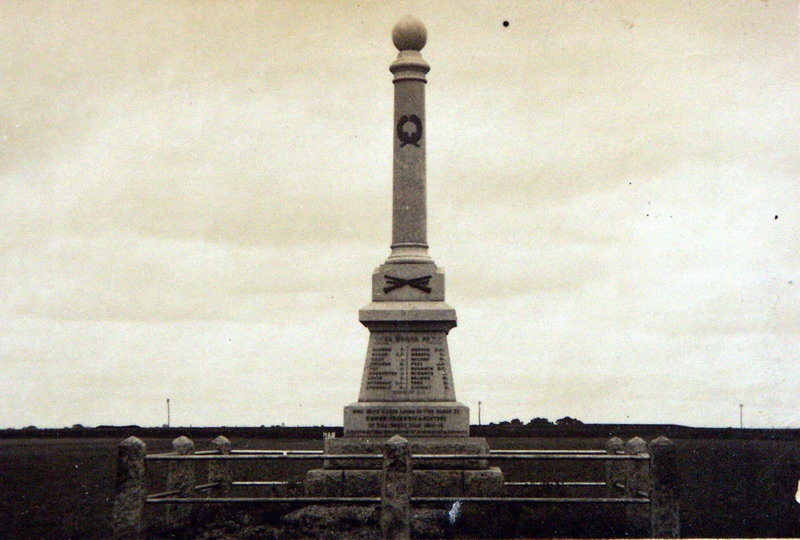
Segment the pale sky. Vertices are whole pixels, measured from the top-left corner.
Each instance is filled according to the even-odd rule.
[[[391,227],[392,82],[388,67],[397,54],[389,37],[396,20],[412,12],[428,27],[427,61],[428,225],[429,252],[446,273],[448,300],[460,319],[448,339],[457,399],[470,407],[474,424],[482,400],[482,421],[572,416],[587,422],[675,423],[698,426],[738,426],[741,402],[746,427],[800,427],[800,34],[797,1],[485,2],[57,2],[0,2],[0,427],[164,423],[170,397],[173,425],[341,424],[343,407],[357,399],[369,336],[356,314],[370,299],[371,270],[388,257]]]

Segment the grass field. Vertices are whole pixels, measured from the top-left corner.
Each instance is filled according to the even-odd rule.
[[[800,537],[800,505],[795,500],[800,469],[800,445],[799,441],[713,440],[676,440],[681,477],[681,533],[688,537]],[[116,439],[1,439],[0,444],[0,521],[3,525],[2,538],[109,538],[115,474]],[[590,508],[577,515],[549,509],[546,513],[521,511],[516,514],[515,534],[528,536],[559,535],[603,535],[590,524],[597,522],[608,509]],[[558,469],[567,465],[506,464],[502,465],[508,481],[570,473],[571,479],[602,480],[602,465],[593,471]],[[492,449],[521,448],[604,448],[604,439],[574,438],[533,439],[529,438],[490,439]],[[302,478],[305,469],[312,465],[307,462],[294,462],[290,468],[260,462],[244,465],[235,475],[237,479],[271,479]],[[321,441],[308,440],[233,439],[233,448],[321,449]],[[149,452],[170,450],[170,441],[163,439],[145,439]],[[198,450],[209,447],[208,441],[195,440]],[[153,477],[161,476],[157,468],[148,465]],[[154,480],[150,489],[159,489],[159,482]]]

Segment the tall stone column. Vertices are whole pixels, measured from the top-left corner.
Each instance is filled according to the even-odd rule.
[[[456,400],[447,341],[448,332],[456,326],[456,312],[445,301],[444,273],[429,256],[426,232],[426,178],[425,155],[428,130],[425,119],[425,97],[426,75],[430,69],[420,53],[426,42],[427,30],[420,21],[409,16],[399,22],[391,34],[399,53],[389,68],[394,77],[393,172],[393,203],[391,252],[386,261],[375,269],[372,276],[372,302],[359,311],[359,320],[370,332],[369,341],[358,400],[344,408],[344,437],[325,440],[326,459],[324,468],[308,472],[306,491],[311,495],[368,496],[380,494],[382,473],[379,464],[346,457],[350,455],[381,453],[386,440],[396,435],[406,438],[413,454],[440,454],[487,455],[490,449],[484,438],[469,437],[469,409]],[[415,494],[438,496],[498,495],[503,489],[503,473],[483,459],[446,460],[422,460],[413,470]]]
[[[401,263],[432,262],[427,251],[426,181],[426,144],[425,95],[426,75],[430,69],[419,51],[426,45],[427,35],[425,27],[415,18],[409,16],[398,22],[393,31],[392,39],[399,52],[397,58],[389,67],[394,76],[394,138],[392,250],[387,263]]]
[[[406,437],[469,437],[469,410],[456,400],[446,336],[456,324],[456,312],[444,302],[444,275],[429,256],[426,235],[426,182],[425,155],[427,132],[425,121],[425,95],[426,75],[430,68],[420,53],[426,42],[428,32],[419,20],[408,15],[396,25],[391,36],[399,52],[390,69],[394,76],[393,212],[391,253],[385,263],[374,270],[372,282],[372,302],[359,312],[359,319],[371,332],[358,402],[345,408],[344,437],[380,437],[400,434]]]

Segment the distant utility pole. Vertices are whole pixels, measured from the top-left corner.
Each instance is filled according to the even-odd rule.
[[[743,429],[743,404],[739,404],[740,412],[740,429]]]
[[[170,427],[170,400],[168,397],[166,401],[167,403],[167,427]]]
[[[480,427],[481,425],[481,409],[482,401],[479,400],[478,403],[478,423]]]

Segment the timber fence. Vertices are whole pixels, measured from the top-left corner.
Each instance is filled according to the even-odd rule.
[[[678,472],[675,447],[668,438],[659,437],[648,443],[637,437],[625,442],[616,437],[609,440],[605,450],[496,450],[487,455],[442,454],[428,455],[412,455],[408,441],[398,435],[387,441],[382,454],[347,455],[348,460],[383,460],[383,479],[380,497],[321,497],[291,496],[246,497],[234,495],[238,488],[249,487],[299,485],[288,481],[271,481],[233,480],[231,468],[232,461],[308,460],[321,462],[334,456],[311,450],[233,450],[227,438],[220,436],[212,441],[213,450],[195,452],[193,442],[184,436],[174,439],[172,452],[147,455],[145,443],[136,437],[129,437],[118,445],[116,493],[113,512],[114,538],[140,538],[146,534],[144,511],[147,505],[164,505],[166,522],[170,528],[189,527],[192,506],[275,504],[306,505],[381,505],[380,521],[382,538],[409,539],[411,532],[411,510],[414,505],[445,503],[449,505],[456,503],[537,505],[568,505],[573,504],[624,505],[627,525],[634,535],[664,538],[679,537]],[[487,497],[433,497],[412,495],[412,463],[418,460],[487,460],[495,462],[524,461],[578,461],[605,464],[605,478],[603,482],[581,481],[517,481],[504,483],[507,489],[519,488],[556,487],[562,489],[594,488],[603,490],[602,496],[565,496],[535,497],[506,495]],[[166,490],[155,493],[147,493],[147,462],[167,462]],[[207,473],[203,482],[198,484],[196,472],[198,462],[207,462]]]

